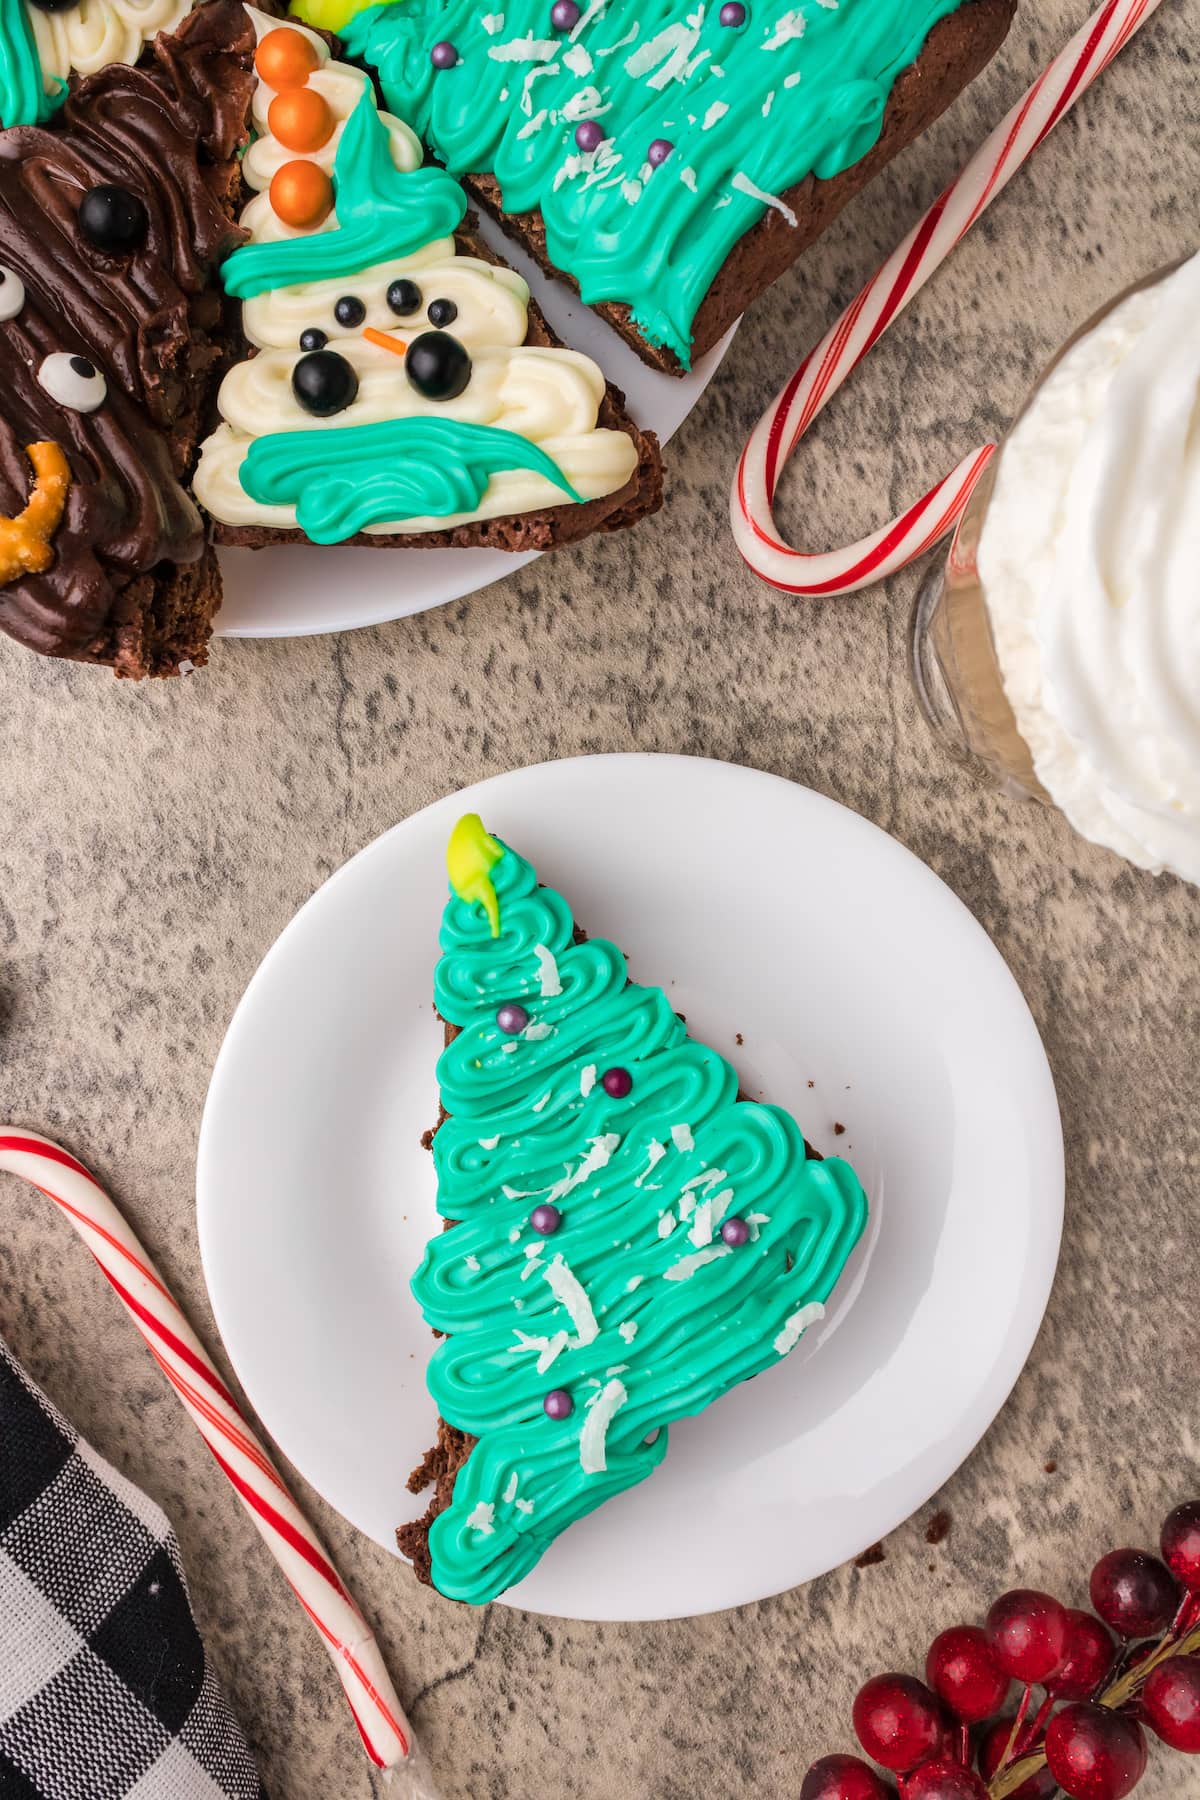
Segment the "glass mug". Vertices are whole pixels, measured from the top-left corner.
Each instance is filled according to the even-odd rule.
[[[920,586],[913,609],[910,646],[911,672],[921,710],[950,756],[1014,796],[1054,804],[1035,773],[1031,751],[1022,737],[1004,687],[992,633],[989,603],[977,564],[978,550],[1005,445],[1049,378],[1069,352],[1130,296],[1160,283],[1183,264],[1179,261],[1131,285],[1113,298],[1080,328],[1047,367],[975,490],[952,541],[946,567],[935,566]]]

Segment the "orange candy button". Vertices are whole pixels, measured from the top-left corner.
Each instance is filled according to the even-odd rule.
[[[277,217],[286,224],[299,228],[318,226],[327,218],[333,208],[333,189],[329,176],[314,162],[300,159],[288,162],[280,167],[271,180],[269,191],[270,204]]]
[[[334,131],[335,121],[331,108],[322,96],[311,88],[299,87],[278,93],[268,109],[268,126],[271,133],[286,148],[300,152],[314,153],[328,142]]]
[[[316,48],[301,31],[287,27],[277,27],[266,33],[260,42],[255,57],[255,68],[260,78],[269,86],[277,90],[302,87],[319,64],[320,59]]]

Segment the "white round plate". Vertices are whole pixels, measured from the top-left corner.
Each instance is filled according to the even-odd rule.
[[[746,768],[679,756],[617,755],[564,761],[509,773],[447,798],[395,827],[345,866],[302,909],[265,958],[234,1017],[214,1072],[201,1132],[198,1173],[200,1246],[217,1322],[243,1385],[267,1428],[308,1480],[355,1525],[392,1550],[394,1525],[421,1510],[404,1485],[435,1430],[423,1372],[433,1344],[407,1287],[428,1235],[437,1229],[431,1161],[418,1140],[436,1116],[435,1062],[443,1040],[430,1000],[450,827],[472,808],[568,897],[582,926],[623,946],[636,979],[663,985],[693,1031],[735,1061],[747,1092],[789,1106],[819,1150],[852,1159],[872,1201],[871,1223],[819,1327],[786,1360],[671,1431],[671,1448],[660,1470],[565,1533],[507,1602],[555,1616],[631,1620],[693,1615],[763,1598],[825,1572],[883,1536],[927,1500],[968,1454],[1005,1400],[1037,1334],[1056,1266],[1063,1207],[1063,1144],[1051,1074],[1031,1015],[1004,962],[966,908],[923,864],[872,824],[812,791]]]
[[[517,554],[485,549],[405,550],[387,551],[358,547],[321,547],[296,543],[259,550],[226,549],[219,552],[224,597],[214,628],[217,636],[278,638],[339,631],[378,624],[435,607],[485,587],[534,559],[538,552]],[[561,341],[591,356],[626,396],[631,416],[665,444],[697,404],[731,343],[737,325],[682,378],[653,371],[598,317],[562,284],[549,279],[489,219],[479,229],[501,257],[523,275]]]

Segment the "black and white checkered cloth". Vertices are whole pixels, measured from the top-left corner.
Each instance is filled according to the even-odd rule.
[[[266,1800],[253,1760],[215,1680],[193,1618],[177,1540],[163,1511],[101,1458],[38,1390],[0,1341],[0,1800]]]

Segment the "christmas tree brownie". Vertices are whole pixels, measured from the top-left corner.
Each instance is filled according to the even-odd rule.
[[[125,676],[164,675],[203,661],[220,582],[204,525],[186,487],[221,350],[221,293],[214,280],[215,265],[240,239],[232,209],[237,153],[245,137],[255,35],[236,0],[212,0],[187,16],[175,37],[159,37],[144,67],[112,65],[78,83],[49,128],[19,126],[0,132],[0,628],[35,651],[109,665]]]
[[[1016,0],[493,0],[390,0],[357,13],[342,30],[349,51],[378,70],[386,103],[404,115],[436,156],[541,264],[565,274],[648,362],[677,374],[717,341],[757,294],[785,270],[880,168],[933,121],[994,54],[1009,28]]]
[[[564,1528],[649,1475],[667,1453],[668,1427],[780,1360],[821,1313],[867,1220],[867,1202],[854,1171],[841,1159],[819,1159],[787,1111],[741,1098],[735,1070],[714,1050],[691,1039],[663,991],[633,983],[614,944],[582,938],[565,899],[540,883],[532,866],[467,815],[449,842],[450,886],[433,991],[447,1034],[438,1069],[443,1115],[431,1138],[444,1229],[433,1237],[411,1285],[428,1324],[444,1338],[432,1355],[427,1383],[440,1415],[438,1442],[409,1485],[437,1484],[426,1516],[396,1533],[420,1576],[451,1598],[482,1604],[522,1579]]]
[[[253,115],[258,134],[243,162],[243,178],[254,194],[240,220],[251,241],[228,259],[220,273],[227,292],[239,302],[249,353],[229,370],[217,397],[222,423],[204,444],[193,487],[225,543],[257,547],[302,536],[317,544],[360,542],[378,547],[487,545],[514,550],[541,549],[634,522],[661,503],[661,467],[655,440],[638,430],[592,360],[554,343],[520,276],[481,257],[463,230],[467,199],[446,171],[424,165],[424,150],[402,119],[379,112],[368,75],[333,58],[323,37],[292,22],[279,24],[247,8],[260,36]]]

